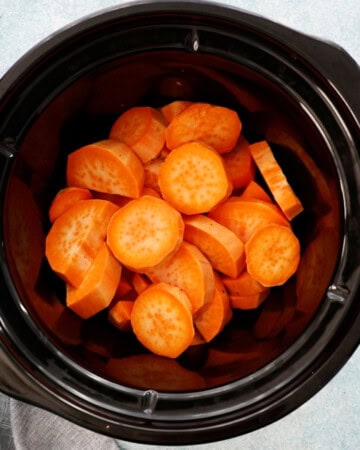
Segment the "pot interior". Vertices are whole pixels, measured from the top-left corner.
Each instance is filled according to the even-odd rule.
[[[57,191],[65,185],[65,168],[67,155],[79,147],[106,138],[115,119],[125,110],[135,105],[161,106],[176,99],[208,102],[229,107],[237,111],[243,123],[243,135],[251,142],[267,138],[293,189],[304,204],[304,212],[294,219],[292,226],[301,243],[302,257],[298,272],[284,286],[272,289],[271,294],[259,309],[246,311],[234,310],[233,318],[220,335],[210,343],[191,347],[175,361],[149,356],[145,373],[155,367],[165,375],[164,383],[154,384],[148,375],[134,377],[131,387],[175,391],[191,391],[199,387],[192,382],[194,373],[201,376],[207,387],[215,387],[244,377],[258,370],[284,352],[305,330],[320,308],[337,263],[342,232],[342,210],[338,176],[327,145],[317,125],[317,121],[290,92],[288,88],[243,64],[214,55],[183,50],[162,50],[131,55],[98,65],[68,84],[50,99],[46,100],[24,135],[8,181],[3,219],[7,263],[21,309],[25,308],[28,319],[60,353],[97,376],[126,385],[117,370],[124,357],[148,353],[130,333],[121,332],[109,323],[106,310],[87,320],[82,320],[65,307],[65,285],[51,270],[44,255],[45,238],[50,226],[48,215],[49,206]],[[257,175],[258,181],[264,185],[263,180]],[[169,378],[165,377],[170,372],[174,375]],[[264,317],[272,318],[264,323]]]

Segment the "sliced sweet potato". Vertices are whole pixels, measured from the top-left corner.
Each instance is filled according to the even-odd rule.
[[[116,289],[115,296],[117,298],[121,298],[128,295],[131,291],[132,290],[132,286],[130,285],[129,281],[122,276],[121,277],[121,278]]]
[[[131,197],[123,196],[124,195],[113,194],[95,191],[92,191],[94,198],[108,201],[116,205],[120,208],[130,202],[132,199]]]
[[[235,189],[247,186],[255,177],[255,165],[249,149],[249,144],[243,136],[240,136],[238,141],[233,150],[222,155],[225,169],[234,189]]]
[[[256,181],[252,180],[251,180],[245,188],[241,194],[240,198],[243,199],[255,200],[259,200],[267,202],[272,203],[272,199],[271,198],[267,193]]]
[[[130,300],[118,300],[109,310],[108,317],[110,322],[119,329],[124,332],[132,332],[131,319],[131,315],[134,305],[134,301]]]
[[[213,208],[220,202],[229,196],[231,184],[228,178],[221,158],[215,151],[203,144],[196,142],[191,142],[182,145],[174,149],[167,157],[160,168],[158,181],[163,198],[176,208],[179,211],[186,214],[195,214],[207,212]]]
[[[56,273],[68,283],[74,286],[79,286],[103,243],[106,236],[108,223],[113,214],[118,210],[118,207],[112,203],[105,200],[93,199],[88,200],[81,200],[64,212],[53,224],[46,238],[46,246],[45,250],[46,256],[51,267]]]
[[[159,158],[163,159],[164,160],[171,152],[170,148],[169,150],[166,146],[164,146],[160,153]]]
[[[292,220],[304,210],[301,202],[288,182],[286,177],[274,156],[270,146],[266,141],[262,141],[250,145],[250,152],[257,166],[269,188],[275,200],[288,220]]]
[[[214,293],[212,299],[203,306],[194,316],[194,325],[206,342],[209,342],[217,336],[228,322],[231,317],[232,313],[230,306],[229,299],[223,284],[219,276],[215,276],[215,284]]]
[[[85,146],[69,154],[67,164],[67,182],[69,186],[73,186],[80,187],[102,192],[121,195],[133,198],[140,197],[144,182],[144,170],[141,162],[132,149],[125,144],[114,140],[104,140],[99,142]]]
[[[299,163],[305,167],[307,172],[310,176],[314,184],[314,191],[311,195],[318,195],[320,200],[330,208],[333,204],[333,195],[329,185],[329,180],[327,180],[313,159],[297,137],[293,137],[297,134],[292,130],[285,130],[283,121],[279,124],[274,124],[269,126],[266,132],[266,139],[271,143],[283,146],[289,149],[289,152],[295,155]]]
[[[194,313],[212,298],[214,289],[214,274],[212,266],[208,260],[197,247],[187,242],[183,241],[178,250],[174,255],[167,259],[162,263],[146,271],[147,275],[154,283],[163,282],[176,286],[184,291],[187,295],[192,305],[192,312]]]
[[[267,224],[276,224],[288,226],[288,222],[277,206],[267,202],[248,200],[244,200],[238,197],[231,197],[209,212],[209,216],[216,221],[228,228],[239,237],[244,244],[257,229]]]
[[[114,139],[123,142],[133,149],[143,163],[145,163],[157,157],[164,146],[165,140],[165,127],[163,119],[160,113],[153,108],[145,106],[138,106],[129,109],[120,115],[113,125],[110,132],[110,139]]]
[[[221,154],[232,150],[238,140],[242,126],[241,122],[236,112],[228,108],[213,105],[206,103],[194,103],[174,118],[166,129],[166,145],[171,150],[184,144],[189,142],[196,141],[201,142],[213,148]]]
[[[137,273],[133,273],[132,277],[131,278],[131,282],[135,291],[139,294],[143,291],[150,286],[151,283],[149,279],[143,274]]]
[[[193,339],[191,343],[190,342],[190,347],[193,346],[204,345],[206,342],[199,332],[195,329],[195,331]]]
[[[224,226],[204,215],[195,215],[184,218],[185,228],[184,239],[188,242],[199,248],[209,260],[215,270],[217,270],[231,277],[237,277],[245,266],[245,260],[244,247],[242,242],[234,233]]]
[[[142,196],[147,195],[152,196],[157,198],[161,198],[161,196],[158,191],[150,187],[144,186],[143,190],[142,191]]]
[[[165,118],[167,123],[169,124],[174,118],[176,116],[183,111],[193,103],[190,101],[180,100],[176,100],[172,102],[165,105],[160,108],[160,110],[162,114]]]
[[[74,205],[77,201],[81,200],[85,200],[93,198],[93,195],[88,189],[76,187],[67,187],[62,189],[57,193],[52,202],[49,209],[49,217],[51,224],[65,211],[70,207]]]
[[[229,295],[230,304],[233,309],[249,310],[258,308],[267,298],[270,292],[269,287],[267,289],[259,293],[248,295]]]
[[[246,270],[239,275],[239,276],[235,278],[227,277],[222,278],[223,283],[230,295],[237,296],[245,296],[257,294],[262,292],[266,290],[267,288],[261,284],[251,276],[247,270]]]
[[[194,330],[191,311],[191,304],[186,294],[178,288],[165,283],[156,283],[141,292],[135,301],[131,316],[131,326],[138,340],[148,349],[155,354],[171,358],[176,358],[187,349],[194,337]]]
[[[91,265],[79,287],[73,287],[67,283],[66,298],[66,305],[78,315],[84,319],[88,319],[109,306],[114,296],[121,277],[121,266],[112,254],[105,242],[101,246]]]
[[[160,188],[158,183],[158,179],[160,170],[160,166],[161,166],[164,160],[164,159],[159,157],[154,159],[150,161],[146,164],[144,164],[144,186],[150,188],[154,189],[155,191],[160,192]]]
[[[166,258],[178,249],[183,239],[184,225],[182,218],[179,212],[163,200],[152,196],[144,196],[133,200],[115,213],[112,217],[109,223],[107,233],[107,242],[110,248],[118,260],[124,265],[132,270],[140,272],[159,264]]]
[[[270,224],[256,230],[245,244],[245,249],[247,270],[251,276],[264,286],[269,287],[283,285],[296,271],[300,261],[300,243],[290,227],[274,224]]]

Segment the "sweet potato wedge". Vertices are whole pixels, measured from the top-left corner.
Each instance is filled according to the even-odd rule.
[[[143,163],[145,163],[157,157],[164,146],[165,140],[165,125],[162,116],[159,111],[147,106],[138,106],[129,109],[120,115],[113,125],[110,132],[110,139],[118,140],[125,143],[134,150]]]
[[[270,146],[266,141],[262,141],[250,145],[250,152],[256,164],[269,188],[272,193],[275,200],[288,220],[292,220],[304,210],[301,202],[289,184],[285,175],[275,158]]]
[[[67,182],[69,186],[75,186],[112,194],[122,195],[127,197],[136,198],[140,196],[144,182],[144,170],[141,162],[132,149],[125,144],[114,140],[104,140],[80,148],[69,154],[67,164]]]
[[[114,296],[120,280],[122,267],[112,254],[105,242],[103,242],[89,269],[86,273],[79,287],[73,287],[68,284],[66,294],[66,305],[79,316],[84,319],[88,319],[109,306]]]
[[[74,286],[79,286],[103,243],[106,236],[108,223],[113,214],[118,210],[118,207],[112,203],[105,200],[93,199],[88,200],[81,200],[63,213],[53,224],[46,238],[45,253],[51,268],[62,278],[68,283]]]
[[[195,215],[184,218],[185,228],[184,239],[188,242],[196,246],[208,258],[214,269],[231,277],[236,277],[245,268],[245,256],[243,243],[234,233],[224,226],[204,215]]]
[[[194,316],[194,325],[206,342],[209,342],[217,336],[228,322],[231,319],[232,313],[230,306],[229,297],[219,276],[215,276],[215,284],[214,293],[212,299],[203,306]]]
[[[246,200],[236,197],[231,197],[211,211],[208,216],[228,228],[239,237],[244,244],[256,230],[267,224],[276,224],[288,226],[288,221],[278,208],[274,205],[266,202],[250,200]]]
[[[184,144],[189,142],[196,141],[201,142],[213,148],[221,154],[230,151],[235,145],[239,137],[242,126],[241,122],[236,112],[228,108],[213,105],[206,103],[194,103],[174,118],[166,129],[166,145],[171,150]]]
[[[192,312],[194,313],[212,298],[214,290],[214,273],[211,264],[198,248],[191,244],[183,241],[178,250],[174,255],[167,259],[162,263],[146,271],[146,273],[153,283],[164,282],[176,286],[184,291],[187,295],[192,305]]]

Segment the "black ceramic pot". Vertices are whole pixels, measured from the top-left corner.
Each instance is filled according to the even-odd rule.
[[[155,444],[185,444],[206,442],[228,438],[254,430],[283,416],[310,398],[340,369],[358,345],[360,337],[359,269],[360,265],[360,181],[359,160],[360,138],[360,70],[356,63],[339,47],[308,37],[262,18],[215,4],[184,2],[153,2],[116,8],[87,19],[56,34],[23,57],[0,81],[1,246],[0,359],[0,389],[10,395],[40,406],[92,430],[127,440]],[[257,339],[252,332],[262,311],[239,312],[217,340],[183,355],[176,363],[185,370],[203,376],[207,387],[203,389],[177,387],[170,382],[167,389],[122,384],[117,375],[104,370],[109,359],[118,359],[140,351],[135,340],[111,328],[102,314],[87,322],[82,321],[63,307],[64,286],[50,271],[44,257],[44,237],[49,227],[47,212],[52,197],[64,183],[66,155],[80,145],[104,138],[113,120],[125,109],[135,104],[159,106],[175,98],[214,102],[234,108],[243,120],[245,136],[251,141],[268,138],[305,207],[305,212],[292,224],[302,243],[302,275],[308,282],[304,293],[299,293],[299,283],[295,278],[280,291],[282,301],[293,306],[291,318],[274,336]],[[209,357],[217,351],[234,358],[220,364],[209,364]],[[275,301],[276,293],[267,300],[268,307]],[[299,306],[299,294],[306,305]]]

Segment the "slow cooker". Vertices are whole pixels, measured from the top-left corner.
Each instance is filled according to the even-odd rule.
[[[324,386],[344,364],[356,348],[360,340],[359,273],[359,223],[360,73],[358,65],[340,48],[311,38],[260,17],[215,4],[186,2],[155,2],[129,5],[108,10],[61,31],[29,52],[5,75],[0,84],[1,212],[0,389],[7,394],[47,409],[87,428],[125,440],[153,444],[192,444],[224,439],[249,432],[274,421],[298,407]],[[122,385],[114,374],[103,372],[106,361],[139,352],[136,340],[110,327],[101,313],[92,320],[82,321],[64,307],[64,286],[51,271],[44,256],[44,239],[49,226],[47,211],[52,198],[64,182],[66,155],[77,147],[103,138],[119,113],[136,104],[160,106],[173,99],[206,101],[231,107],[239,113],[244,125],[243,133],[251,141],[267,139],[285,168],[305,207],[304,213],[292,224],[302,244],[302,276],[308,280],[306,311],[296,309],[296,283],[293,279],[280,291],[283,299],[295,302],[295,312],[281,332],[267,339],[253,339],[251,331],[261,311],[239,312],[218,339],[208,345],[195,347],[178,359],[177,364],[206,378],[206,389],[178,390],[170,383],[167,390]],[[238,356],[218,364],[207,365],[209,354],[217,351]],[[275,294],[266,303],[271,306]]]

